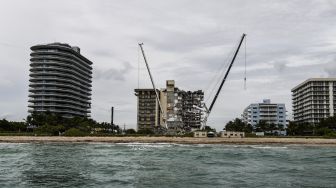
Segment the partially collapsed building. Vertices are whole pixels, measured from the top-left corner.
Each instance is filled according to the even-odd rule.
[[[158,103],[155,97],[154,89],[136,89],[135,91],[138,98],[138,114],[137,112],[138,127],[137,125],[138,130],[145,129],[154,129],[161,125],[167,125],[168,131],[176,133],[177,132],[188,132],[199,129],[201,126],[201,120],[202,112],[194,107],[196,106],[200,107],[203,102],[204,98],[204,93],[202,90],[194,91],[187,91],[181,90],[175,86],[175,80],[166,80],[166,88],[157,91],[159,94],[159,99],[162,106],[163,113],[161,113]],[[151,99],[150,104],[152,104],[150,108],[146,105],[146,101],[143,99]],[[144,110],[144,104],[147,108]]]

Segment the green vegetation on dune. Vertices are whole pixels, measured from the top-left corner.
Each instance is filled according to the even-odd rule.
[[[269,124],[263,121],[261,121],[254,127],[243,122],[238,118],[234,119],[234,120],[227,123],[225,129],[227,131],[241,131],[247,133],[247,136],[251,137],[253,136],[252,132],[265,132],[265,135],[270,136],[274,136],[278,133],[273,130],[282,131],[286,130],[289,137],[290,136],[312,136],[316,137],[335,138],[336,136],[336,117],[328,117],[330,118],[322,119],[318,124],[302,123],[290,122],[287,128],[280,124],[279,125],[275,124]]]
[[[44,135],[53,136],[63,135],[66,136],[82,136],[91,134],[102,133],[119,133],[120,131],[119,127],[114,125],[113,128],[110,123],[102,122],[104,123],[99,123],[91,119],[82,117],[65,118],[61,116],[47,112],[48,113],[33,113],[30,115],[28,115],[25,122],[19,122],[7,121],[6,119],[0,120],[0,135],[37,135],[46,136]]]

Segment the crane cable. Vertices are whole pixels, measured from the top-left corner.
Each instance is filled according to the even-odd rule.
[[[137,52],[138,60],[137,58],[138,64],[138,90],[140,87],[140,47],[137,47]]]
[[[230,62],[228,60],[232,55],[234,52],[234,48],[232,48],[232,50],[228,55],[225,61],[226,62],[227,62],[226,64],[222,64],[219,68],[215,74],[213,78],[212,78],[207,90],[205,91],[209,91],[209,90],[211,91],[207,94],[207,98],[206,98],[205,102],[207,102],[211,99],[213,94],[217,87],[220,83],[222,75],[225,74],[225,69],[226,71],[228,67]],[[210,86],[212,86],[211,90],[210,90]]]
[[[205,91],[208,92],[211,86],[212,88],[209,94],[207,94],[207,96],[205,100],[205,104],[206,103],[209,101],[218,85],[219,85],[221,81],[223,76],[229,65],[230,64],[229,59],[230,58],[232,57],[235,51],[235,49],[237,45],[236,45],[232,47],[232,50],[228,53],[227,57],[226,57],[224,62],[228,62],[226,64],[224,63],[218,68],[216,73],[215,73],[213,78],[212,78],[210,83]],[[236,44],[239,44],[239,40],[238,43]],[[212,84],[215,83],[214,85]]]
[[[246,61],[247,57],[246,48],[246,36],[245,38],[245,42],[244,40],[245,44],[244,46],[245,48],[245,61],[244,76],[244,90],[248,89],[246,87],[246,83],[247,79],[246,76],[247,78],[246,69]]]

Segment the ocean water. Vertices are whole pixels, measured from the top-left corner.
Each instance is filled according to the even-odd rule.
[[[171,144],[141,144],[137,143],[121,144],[97,143],[27,143],[23,144],[5,143],[0,143],[0,188],[25,187],[148,187],[254,187],[336,187],[336,147],[318,146],[272,145],[191,145]]]

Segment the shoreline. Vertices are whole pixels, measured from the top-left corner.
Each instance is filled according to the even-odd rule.
[[[310,138],[223,138],[219,137],[211,138],[205,138],[183,137],[148,137],[144,136],[140,137],[92,137],[88,136],[84,137],[74,137],[52,136],[0,136],[0,143],[92,143],[156,143],[165,143],[188,144],[227,144],[252,145],[275,144],[285,144],[308,145],[319,145],[336,146],[336,139]]]

